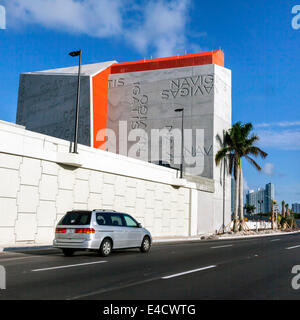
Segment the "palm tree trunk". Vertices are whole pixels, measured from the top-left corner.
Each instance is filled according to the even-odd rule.
[[[282,217],[286,218],[285,217],[285,203],[286,202],[282,201]]]
[[[239,166],[239,205],[238,207],[239,211],[240,229],[242,231],[244,227],[244,222],[243,205],[243,175],[241,166]]]
[[[222,232],[225,233],[225,207],[226,197],[225,199],[226,195],[226,183],[225,185],[226,181],[226,160],[224,157],[224,159],[223,166],[224,164],[223,173],[223,223]]]
[[[236,163],[235,168],[235,196],[234,209],[234,213],[233,230],[234,232],[238,232],[238,209],[239,191],[239,177],[238,166]]]
[[[273,230],[275,229],[275,225],[274,212],[274,205],[272,200],[271,206],[271,210],[272,220],[272,225],[271,223],[272,227],[272,231]]]

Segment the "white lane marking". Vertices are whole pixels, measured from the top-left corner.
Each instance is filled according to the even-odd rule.
[[[0,259],[0,263],[4,262],[8,262],[18,260],[31,259],[36,258],[40,258],[40,256],[38,257],[24,257],[10,258]]]
[[[282,239],[273,239],[275,240],[270,240],[270,242],[280,241]]]
[[[82,263],[81,264],[67,265],[54,267],[39,269],[30,270],[33,272],[45,271],[50,270],[66,268],[82,266],[90,265],[94,264],[98,264],[108,262],[106,261],[98,261],[98,262]]]
[[[18,257],[6,258],[2,259],[2,257],[0,257],[0,265],[1,263],[2,262],[8,262],[17,260],[34,259],[35,259],[43,257],[43,260],[46,256],[46,258],[50,258],[54,256],[61,256],[61,254],[56,254],[54,255],[50,255],[52,256],[47,255],[39,256],[38,255],[22,257]]]
[[[300,246],[300,245],[296,245],[298,246],[294,246],[286,248],[288,250],[296,248],[299,248]]]
[[[228,247],[232,247],[234,245],[230,244],[232,245],[227,245],[219,246],[211,247],[211,249],[215,249]]]
[[[205,267],[204,267],[188,271],[184,272],[171,275],[163,277],[161,278],[164,279],[169,279],[175,277],[181,276],[187,274],[196,272],[201,271],[208,269],[215,268],[216,266],[217,265],[213,265]]]

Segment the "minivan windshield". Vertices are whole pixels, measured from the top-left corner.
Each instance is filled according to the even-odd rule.
[[[62,218],[58,224],[59,225],[89,225],[91,220],[91,211],[73,211],[69,212]]]

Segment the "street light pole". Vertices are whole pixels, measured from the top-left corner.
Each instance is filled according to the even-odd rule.
[[[184,123],[183,125],[184,117],[184,109],[182,108],[178,109],[175,109],[175,112],[180,112],[182,113],[182,117],[181,132],[181,156],[180,173],[180,177],[182,180],[183,176],[183,169],[184,153]]]
[[[78,50],[80,51],[76,51],[69,53],[70,56],[75,57],[79,56],[78,78],[77,85],[77,95],[76,108],[75,119],[74,138],[74,146],[73,153],[79,153],[77,152],[78,134],[78,128],[79,116],[80,98],[80,82],[81,66],[82,50]]]

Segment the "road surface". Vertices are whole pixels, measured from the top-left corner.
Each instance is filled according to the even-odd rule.
[[[78,252],[72,257],[64,257],[58,249],[6,252],[0,254],[0,265],[5,267],[7,275],[6,290],[0,290],[0,300],[21,299],[47,299],[76,300],[80,299],[97,300],[109,300],[113,299],[122,300],[164,299],[187,300],[210,299],[300,299],[300,291],[292,288],[292,278],[296,275],[291,273],[293,266],[300,265],[300,233],[290,235],[252,238],[241,240],[199,241],[161,244],[153,245],[150,253],[144,255],[135,249],[116,251],[106,258],[102,258],[91,252]]]

